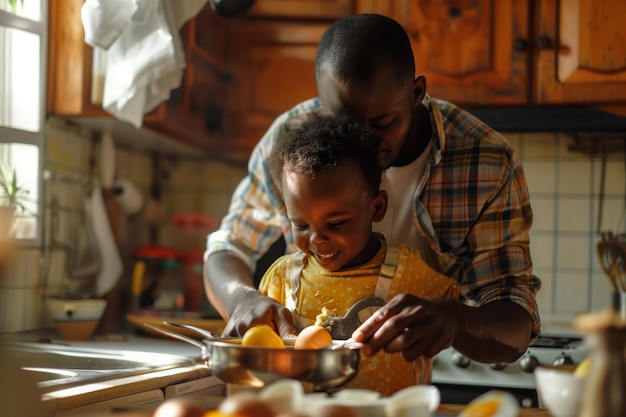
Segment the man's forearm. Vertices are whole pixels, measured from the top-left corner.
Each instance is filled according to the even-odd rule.
[[[235,256],[227,252],[218,252],[210,255],[206,260],[204,264],[204,286],[208,299],[224,319],[229,319],[233,311],[248,290],[254,289],[252,272],[246,264]]]
[[[453,347],[458,351],[476,361],[489,363],[502,362],[512,362],[525,352],[530,341],[532,326],[531,316],[519,305],[509,301],[495,301],[476,308],[459,304],[455,305],[457,320],[459,327],[453,342]]]

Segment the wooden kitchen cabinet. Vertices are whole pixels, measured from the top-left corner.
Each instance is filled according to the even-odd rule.
[[[538,104],[626,104],[626,8],[623,0],[539,0],[536,17],[535,41],[537,46],[534,57],[533,75],[535,79],[533,99]]]
[[[428,92],[434,97],[445,99],[462,106],[497,106],[584,105],[610,107],[613,112],[626,108],[626,21],[626,9],[620,0],[458,0],[425,1],[405,0],[261,0],[244,16],[226,19],[219,16],[208,5],[181,30],[187,61],[182,86],[172,92],[171,98],[143,118],[145,126],[192,145],[210,156],[244,161],[275,118],[298,102],[317,95],[314,74],[314,62],[318,42],[326,27],[337,18],[354,13],[374,12],[388,15],[401,23],[409,33],[416,59],[417,73],[426,76]],[[84,43],[80,11],[83,0],[50,0],[50,70],[48,102],[48,112],[66,116],[110,116],[90,100],[92,81],[92,49]]]
[[[227,99],[225,124],[229,127],[228,136],[236,142],[241,152],[249,151],[263,135],[277,115],[289,109],[301,101],[317,96],[314,72],[314,67],[317,44],[327,25],[323,23],[302,23],[286,22],[246,21],[232,24],[228,33],[229,45],[229,55],[228,66],[233,78]]]
[[[281,17],[301,19],[335,19],[353,13],[354,0],[257,0],[253,6],[246,14],[247,17]]]
[[[478,0],[462,2],[456,0],[421,2],[402,0],[393,3],[391,16],[403,24],[410,36],[416,59],[417,73],[426,76],[430,94],[462,105],[524,105],[547,104],[571,105],[588,104],[626,104],[626,11],[621,0]]]
[[[49,0],[49,34],[48,55],[47,112],[61,115],[106,116],[101,104],[93,103],[91,99],[92,85],[93,80],[92,73],[93,49],[85,44],[80,11],[84,0]]]
[[[208,154],[220,150],[227,154],[229,148],[223,146],[226,131],[223,122],[224,105],[227,85],[231,80],[223,67],[225,55],[224,20],[218,17],[208,5],[194,18],[185,23],[180,32],[186,58],[186,67],[180,87],[172,91],[170,99],[145,115],[143,125],[177,140],[191,145]],[[80,12],[84,0],[50,0],[47,113],[72,118],[98,117],[113,118],[110,114],[103,110],[101,102],[93,101],[94,89],[98,89],[98,81],[93,73],[93,49],[84,42],[84,33]]]
[[[415,56],[417,74],[427,78],[427,91],[434,97],[445,99],[458,104],[527,104],[529,99],[528,47],[529,27],[529,0],[477,0],[461,2],[455,0],[422,2],[404,0],[395,2],[391,16],[404,26],[410,38]]]

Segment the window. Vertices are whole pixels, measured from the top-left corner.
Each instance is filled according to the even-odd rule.
[[[47,0],[0,0],[0,158],[2,166],[17,173],[18,184],[25,191],[20,194],[21,204],[16,207],[13,225],[9,233],[10,237],[22,239],[38,239],[42,209],[41,194],[41,175],[43,162],[45,105],[45,89],[47,26]],[[7,204],[0,189],[0,206]]]

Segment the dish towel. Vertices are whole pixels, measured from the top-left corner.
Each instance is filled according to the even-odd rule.
[[[185,57],[179,31],[183,24],[201,10],[208,0],[86,0],[81,9],[81,16],[85,30],[85,42],[93,47],[106,50],[107,62],[103,100],[103,109],[119,119],[126,121],[138,128],[143,125],[143,116],[169,97],[172,90],[180,86],[185,65]]]

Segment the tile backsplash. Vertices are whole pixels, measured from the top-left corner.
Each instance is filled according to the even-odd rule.
[[[602,158],[571,151],[572,135],[557,133],[506,133],[506,137],[519,154],[527,177],[534,214],[534,224],[531,234],[531,248],[535,274],[542,279],[543,286],[537,297],[542,315],[571,316],[579,312],[607,308],[610,304],[610,285],[599,263],[595,248],[599,238],[598,230],[624,231],[625,169],[623,154],[608,154],[605,166],[604,202],[600,203]],[[0,332],[13,332],[52,326],[44,305],[45,295],[58,293],[66,283],[83,219],[83,204],[90,176],[98,176],[98,140],[90,132],[51,121],[47,127],[47,144],[45,165],[52,175],[45,185],[46,227],[45,252],[33,247],[16,250],[10,263],[0,271]],[[155,158],[154,154],[127,146],[118,146],[116,151],[117,161],[117,177],[131,182],[144,196],[159,195],[161,203],[149,218],[145,210],[138,214],[119,216],[114,224],[124,264],[123,280],[128,286],[131,280],[132,260],[131,254],[134,248],[152,243],[170,246],[176,242],[176,233],[170,220],[171,215],[177,213],[201,213],[219,218],[226,212],[232,191],[246,172],[245,166],[183,156],[172,157],[165,155]]]

